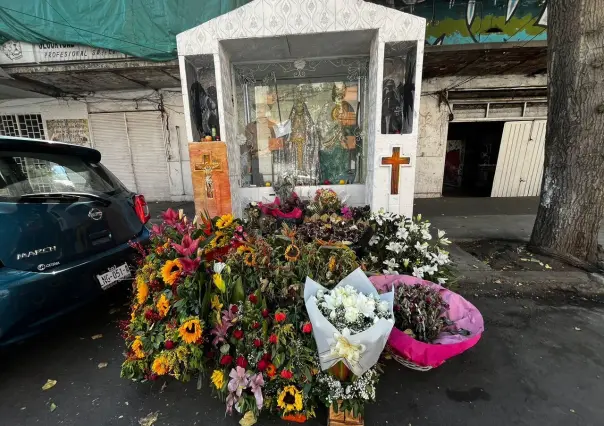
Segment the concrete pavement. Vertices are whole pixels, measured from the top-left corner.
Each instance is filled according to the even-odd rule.
[[[482,312],[486,320],[486,332],[476,347],[426,374],[409,370],[392,361],[386,363],[384,375],[378,387],[378,402],[367,407],[365,425],[462,426],[557,425],[564,426],[602,425],[604,417],[604,357],[604,307],[591,305],[561,305],[559,300],[474,297],[471,293],[466,295]],[[117,327],[117,320],[127,317],[126,299],[124,293],[112,292],[107,298],[68,318],[63,326],[0,354],[1,375],[0,386],[0,424],[9,426],[24,425],[72,425],[101,426],[138,425],[138,420],[152,412],[160,412],[156,426],[175,425],[237,425],[238,418],[224,416],[224,404],[211,397],[206,384],[200,392],[193,382],[185,385],[170,381],[162,392],[163,380],[152,385],[132,383],[119,378],[123,346]],[[261,418],[259,425],[280,425],[285,423],[271,416]],[[40,390],[47,379],[57,380],[57,385],[48,391]],[[325,416],[306,424],[310,426],[325,424]],[[100,362],[108,362],[107,368],[98,369]],[[56,404],[56,411],[50,412],[50,403]],[[100,333],[102,338],[94,340],[90,337]]]

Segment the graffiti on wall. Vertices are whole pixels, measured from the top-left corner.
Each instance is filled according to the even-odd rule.
[[[420,16],[427,20],[426,43],[432,45],[443,45],[477,43],[520,42],[542,41],[546,40],[547,16],[547,0],[369,0],[376,3]]]

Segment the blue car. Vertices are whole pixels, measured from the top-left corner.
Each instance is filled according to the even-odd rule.
[[[87,303],[118,283],[132,278],[136,253],[129,242],[145,244],[150,237],[145,224],[150,219],[148,207],[143,196],[131,192],[109,171],[101,163],[101,154],[96,150],[76,145],[29,139],[0,137],[0,346],[5,346],[37,333],[54,319]]]

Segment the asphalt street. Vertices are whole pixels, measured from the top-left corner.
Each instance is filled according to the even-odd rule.
[[[475,348],[429,372],[418,372],[407,369],[392,361],[386,363],[384,375],[378,387],[378,401],[366,408],[366,425],[462,425],[467,426],[552,425],[603,425],[604,418],[604,306],[568,304],[523,299],[483,298],[473,301],[486,318],[486,333]],[[114,291],[98,302],[72,315],[52,330],[19,345],[4,350],[0,355],[0,425],[83,425],[88,426],[139,425],[139,420],[151,413],[158,413],[157,425],[237,425],[239,418],[224,416],[224,404],[211,397],[206,384],[200,392],[194,383],[184,384],[160,381],[152,385],[132,383],[119,377],[123,346],[116,323],[127,315],[127,298],[124,292]],[[278,419],[267,416],[260,418],[259,425],[286,424]],[[58,383],[47,391],[41,389],[49,378]],[[308,425],[327,424],[322,416]],[[107,363],[107,367],[99,368],[99,363]]]

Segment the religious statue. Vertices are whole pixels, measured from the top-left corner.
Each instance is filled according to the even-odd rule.
[[[297,177],[298,181],[306,183],[316,183],[318,176],[318,145],[319,141],[317,128],[312,119],[305,101],[302,91],[298,90],[295,96],[294,105],[291,111],[289,118],[291,125],[291,132],[287,137],[285,151],[285,162]],[[289,170],[281,170],[284,172]]]

